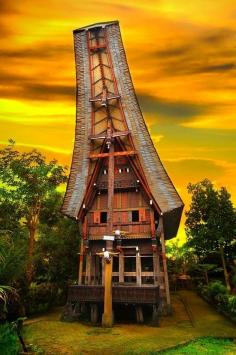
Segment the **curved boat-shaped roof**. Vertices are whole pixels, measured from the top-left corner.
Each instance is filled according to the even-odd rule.
[[[130,74],[119,28],[119,24],[116,20],[112,22],[100,23],[78,29],[74,31],[74,36],[76,67],[76,82],[77,86],[76,97],[76,124],[74,149],[69,180],[62,209],[63,213],[71,217],[77,217],[82,206],[88,182],[91,175],[91,169],[89,156],[91,148],[91,143],[89,138],[91,134],[92,117],[91,100],[91,82],[92,80],[90,71],[91,67],[88,45],[88,32],[91,32],[98,28],[104,29],[106,37],[110,60],[113,71],[117,89],[119,94],[123,112],[128,129],[131,133],[133,142],[147,182],[152,195],[163,215],[164,229],[166,238],[174,237],[177,232],[183,208],[183,203],[168,175],[162,164],[151,138],[145,123],[135,92]]]

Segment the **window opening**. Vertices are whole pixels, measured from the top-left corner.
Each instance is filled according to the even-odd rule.
[[[132,210],[132,222],[139,222],[139,211],[138,210],[134,210],[133,212]]]
[[[107,223],[107,212],[101,212],[100,219],[100,223]]]

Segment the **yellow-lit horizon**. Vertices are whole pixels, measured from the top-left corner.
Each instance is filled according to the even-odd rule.
[[[75,72],[72,31],[76,28],[102,21],[119,20],[130,69],[136,91],[148,128],[161,159],[177,190],[188,208],[189,200],[186,187],[189,182],[196,182],[208,177],[217,187],[225,186],[236,202],[235,170],[236,164],[236,126],[235,111],[236,69],[236,2],[231,0],[223,0],[216,2],[206,2],[202,0],[160,0],[156,1],[106,0],[90,0],[82,2],[71,0],[24,0],[20,2],[14,0],[0,4],[1,43],[0,108],[0,144],[5,145],[10,137],[23,149],[37,148],[49,157],[56,157],[60,163],[70,165],[74,138],[75,112]],[[178,236],[184,241],[183,218]]]

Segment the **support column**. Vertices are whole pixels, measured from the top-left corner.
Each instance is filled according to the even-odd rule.
[[[85,284],[90,285],[91,283],[91,255],[87,254],[86,257],[86,271],[85,280]]]
[[[159,253],[157,249],[155,250],[153,250],[153,264],[154,280],[154,285],[159,285],[161,284],[160,271],[160,262]]]
[[[94,286],[95,282],[95,256],[93,255],[91,255],[91,284],[93,284]]]
[[[103,258],[102,260],[102,283],[103,287],[105,283],[105,262]]]
[[[108,137],[106,143],[110,153],[108,163],[108,205],[107,224],[108,232],[113,235],[113,208],[114,186],[114,155],[111,153],[114,153],[114,144],[111,137],[112,135],[111,121],[109,109],[107,106],[108,123],[107,136]],[[110,257],[110,262],[105,262],[104,283],[104,312],[102,318],[102,325],[105,327],[112,327],[113,321],[112,298],[112,274],[113,256]],[[113,241],[106,241],[106,251],[113,251]]]
[[[78,284],[80,285],[82,284],[82,280],[83,266],[83,239],[81,239],[80,255],[79,256],[79,263],[78,278]]]
[[[104,298],[104,312],[102,318],[102,325],[105,327],[112,327],[113,322],[112,305],[112,281],[111,283],[112,277],[112,272],[113,258],[111,258],[110,262],[105,262],[105,271]]]
[[[165,289],[167,306],[170,307],[170,297],[169,284],[167,268],[166,256],[165,245],[164,233],[163,224],[163,217],[160,217],[160,222],[159,220],[160,228],[160,235],[162,251],[162,255],[163,267],[164,275]]]
[[[142,307],[141,305],[136,305],[136,317],[137,323],[143,323],[144,321]]]
[[[91,322],[92,324],[96,324],[98,321],[98,305],[96,304],[91,304]]]
[[[100,258],[98,256],[94,256],[95,258],[95,284],[98,284],[96,285],[100,284],[100,275],[101,277],[100,270]]]
[[[123,251],[120,251],[119,256],[119,283],[124,283],[124,255]]]
[[[142,281],[141,278],[141,260],[140,255],[138,250],[136,253],[136,282],[138,286],[141,286]]]
[[[152,208],[150,211],[151,230],[152,241],[153,255],[153,271],[154,281],[154,285],[159,285],[161,284],[160,275],[160,261],[158,249],[157,244],[155,223],[154,212]]]

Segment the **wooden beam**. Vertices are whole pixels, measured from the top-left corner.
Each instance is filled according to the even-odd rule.
[[[110,262],[105,261],[104,290],[104,312],[102,318],[102,325],[105,327],[112,327],[113,321],[112,298],[112,272],[113,258],[111,255]],[[109,157],[108,166],[108,204],[107,225],[108,233],[112,233],[110,234],[113,235],[113,208],[114,186],[114,143],[111,141]],[[113,241],[106,241],[106,250],[111,251],[113,250]],[[107,133],[109,137],[111,134],[111,129],[110,124],[112,122],[108,121],[109,127]]]
[[[112,137],[114,138],[115,137],[127,136],[126,135],[130,134],[130,131],[116,131],[112,133]],[[89,137],[91,140],[102,139],[106,139],[107,137],[107,135],[105,134],[95,134],[97,135],[92,135]]]
[[[112,327],[113,321],[112,301],[112,271],[113,259],[111,256],[111,259],[109,263],[108,262],[104,262],[105,266],[105,276],[104,295],[104,312],[102,316],[102,325],[105,327]]]
[[[105,262],[103,257],[102,259],[102,284],[104,287],[105,279]]]
[[[124,283],[124,259],[123,252],[122,250],[119,254],[119,283]]]
[[[86,257],[86,270],[85,283],[88,285],[92,284],[91,283],[91,255],[87,254]]]
[[[136,305],[136,317],[137,323],[142,324],[144,321],[142,307],[141,305]]]
[[[137,252],[136,255],[136,282],[138,286],[141,286],[142,281],[141,276],[141,260],[139,252]]]
[[[95,260],[96,256],[92,255],[91,256],[91,262],[90,260],[91,264],[91,284],[95,285],[93,284],[95,284]]]
[[[100,276],[101,278],[100,271],[100,257],[96,255],[94,256],[95,260],[95,284],[99,284]]]
[[[162,258],[164,275],[165,289],[167,306],[170,307],[170,297],[169,284],[168,275],[166,258],[165,245],[164,233],[163,224],[163,217],[160,216],[160,221],[159,219],[160,227],[161,235],[160,235],[162,251]]]
[[[157,250],[154,250],[153,253],[153,262],[154,278],[154,285],[160,285],[161,280],[160,275],[160,261],[159,254]]]
[[[98,305],[96,304],[91,304],[91,322],[92,324],[96,324],[98,321]]]
[[[79,263],[78,278],[78,284],[80,285],[82,284],[82,280],[83,266],[83,239],[81,239],[80,255],[79,256]]]
[[[101,158],[109,157],[124,156],[129,156],[137,154],[137,152],[133,150],[129,150],[131,151],[122,151],[116,152],[104,153],[90,154],[90,159],[94,159]]]

